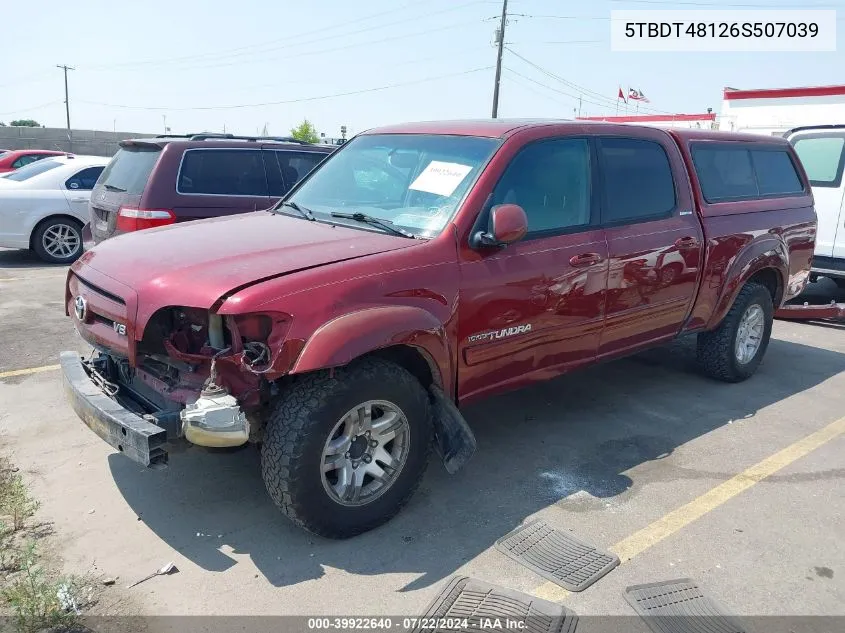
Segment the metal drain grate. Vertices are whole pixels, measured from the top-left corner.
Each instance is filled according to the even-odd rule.
[[[626,587],[625,596],[627,601],[655,633],[744,633],[744,629],[716,603],[702,592],[695,581],[688,578]]]
[[[561,605],[540,599],[530,595],[467,577],[454,577],[428,607],[424,615],[418,618],[412,633],[419,633],[491,630],[517,630],[533,633],[574,633],[578,622],[578,616]]]
[[[618,557],[603,552],[564,533],[551,527],[542,520],[537,520],[515,530],[496,542],[496,547],[505,554],[553,582],[571,591],[577,592],[584,590],[619,564]]]

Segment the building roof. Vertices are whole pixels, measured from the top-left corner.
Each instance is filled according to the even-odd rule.
[[[723,94],[725,100],[729,101],[751,99],[767,99],[813,97],[828,96],[845,96],[845,85],[829,85],[827,86],[819,86],[784,88],[768,89],[750,89],[744,90],[725,87]]]

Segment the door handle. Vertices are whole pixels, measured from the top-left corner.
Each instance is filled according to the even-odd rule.
[[[585,267],[596,264],[602,261],[602,259],[600,255],[596,253],[586,253],[571,257],[569,261],[571,266],[576,267]]]
[[[87,198],[83,197],[78,197],[74,198],[71,198],[70,201],[73,202],[87,202],[88,200]]]
[[[697,247],[699,243],[696,237],[683,237],[676,240],[674,244],[677,248],[681,249],[685,249]]]

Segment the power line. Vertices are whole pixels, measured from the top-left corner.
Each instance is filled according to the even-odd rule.
[[[505,70],[510,73],[546,89],[571,98],[574,100],[582,100],[587,103],[612,110],[612,107],[606,104],[597,102],[583,97],[582,95],[575,95],[547,85],[535,80],[532,78],[517,72],[511,69],[506,67]]]
[[[589,94],[596,98],[608,103],[615,107],[616,103],[611,99],[599,93],[569,81],[534,63],[518,53],[509,47],[506,47],[508,51],[521,60],[545,75],[560,82],[569,87],[581,93]],[[650,111],[659,114],[672,114],[655,108],[642,106],[643,111]]]
[[[697,6],[721,8],[754,8],[770,10],[788,10],[791,8],[785,5],[759,4],[736,4],[732,3],[728,4],[709,2],[685,1],[659,0],[609,0],[612,2],[634,4],[663,5],[674,5]],[[832,9],[841,8],[841,5],[821,4],[807,4],[805,0],[801,0],[795,4],[801,4],[795,9],[824,8],[828,8]]]
[[[216,60],[222,61],[237,57],[264,55],[274,51],[332,40],[342,37],[347,37],[409,22],[417,21],[424,18],[454,11],[481,3],[475,0],[429,13],[422,16],[415,16],[359,29],[346,33],[330,35],[304,41],[290,41],[309,35],[322,33],[369,19],[374,19],[413,6],[419,6],[418,2],[406,4],[391,10],[339,24],[291,36],[276,39],[265,42],[212,53],[204,53],[166,59],[148,60],[110,65],[90,66],[89,70],[105,70],[132,67],[155,66],[207,61],[212,63]],[[250,59],[241,63],[251,63]],[[201,68],[208,66],[197,66]]]
[[[36,110],[62,103],[62,101],[52,101],[47,103],[46,103],[35,106],[18,109],[14,111],[0,113],[0,116],[4,116],[21,114],[30,112]]]
[[[216,106],[179,107],[151,106],[140,106],[121,104],[113,104],[100,102],[79,100],[82,103],[106,107],[150,111],[192,111],[225,110],[288,104],[315,101],[346,96],[356,95],[412,85],[448,78],[467,75],[492,69],[492,65],[465,71],[452,73],[399,83],[389,84],[383,86],[325,95],[259,103]]]
[[[37,73],[33,75],[29,75],[22,78],[11,81],[4,84],[0,84],[0,88],[5,88],[10,86],[26,84],[44,80],[39,78],[45,78],[49,75],[52,76],[52,71],[48,72]]]
[[[456,29],[479,23],[477,19],[464,22],[384,38],[376,40],[370,40],[362,42],[358,42],[321,50],[300,52],[296,54],[262,58],[262,61],[288,60],[303,57],[341,51],[376,44],[400,40],[404,40],[408,38],[428,35],[432,33]],[[189,66],[178,68],[182,70],[215,69],[246,64],[254,64],[255,60],[248,59],[227,63],[214,63],[197,66]]]
[[[508,81],[541,97],[562,106],[567,107],[571,105],[535,89],[529,85],[521,82],[514,77],[517,76],[529,79],[505,67],[502,69],[508,73],[505,77]]]

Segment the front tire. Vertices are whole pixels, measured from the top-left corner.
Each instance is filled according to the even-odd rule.
[[[432,448],[433,432],[428,394],[416,378],[403,368],[389,361],[368,358],[330,372],[318,372],[295,378],[273,404],[265,430],[261,459],[263,480],[273,501],[296,524],[313,533],[330,538],[348,538],[372,529],[390,520],[409,501],[422,479]]]
[[[726,382],[740,382],[752,376],[762,360],[769,342],[773,323],[773,305],[772,298],[767,288],[757,283],[749,282],[742,288],[725,318],[715,331],[699,333],[697,343],[697,355],[698,361],[704,372],[711,377]]]
[[[32,238],[32,248],[38,257],[49,264],[70,264],[80,257],[83,251],[82,232],[82,224],[76,220],[68,218],[58,217],[45,219],[34,230]]]

